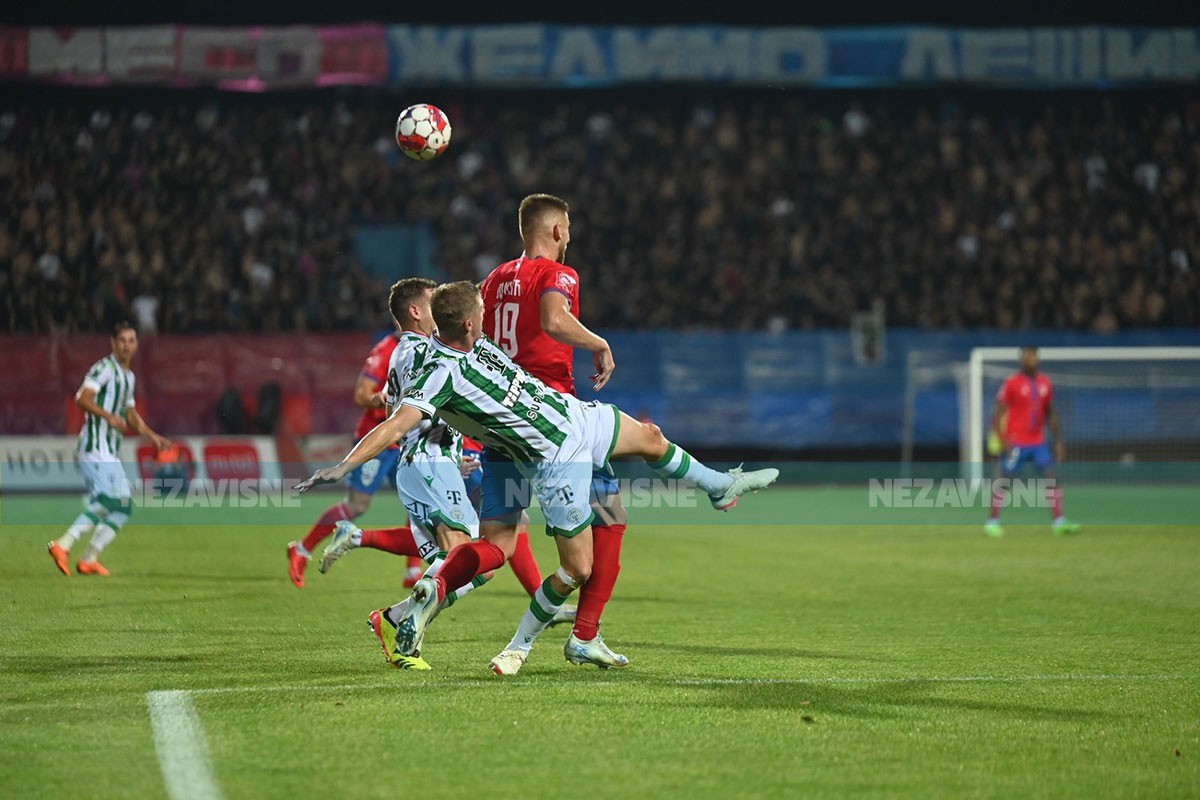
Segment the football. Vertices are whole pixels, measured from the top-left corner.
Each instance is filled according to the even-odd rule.
[[[440,155],[446,150],[451,138],[451,126],[445,113],[437,107],[429,104],[420,103],[408,107],[401,112],[396,122],[396,141],[403,154],[415,160],[430,160]]]

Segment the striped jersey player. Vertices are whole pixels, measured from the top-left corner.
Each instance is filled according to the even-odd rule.
[[[656,425],[641,423],[609,404],[582,401],[555,391],[517,366],[499,347],[482,335],[484,306],[478,288],[466,281],[438,286],[430,305],[439,333],[433,340],[428,360],[396,411],[358,444],[337,466],[319,470],[297,487],[302,490],[338,479],[425,420],[440,416],[458,430],[506,452],[527,471],[542,508],[548,535],[590,544],[592,517],[589,494],[593,471],[617,456],[641,456],[660,477],[690,482],[708,494],[715,509],[730,509],[742,494],[767,487],[778,478],[778,469],[718,473],[667,440]],[[448,594],[448,589],[501,566],[513,551],[515,535],[493,540],[480,539],[453,549],[438,574],[420,579],[394,628],[395,650],[407,656],[417,650],[428,625]],[[588,575],[571,575],[561,568],[557,573],[572,590],[585,581]],[[566,598],[548,598],[547,616],[555,615]]]
[[[138,346],[137,333],[131,323],[123,322],[115,326],[111,340],[112,352],[90,368],[75,396],[75,403],[85,414],[78,441],[78,458],[88,491],[88,505],[60,538],[48,544],[48,551],[60,571],[69,576],[69,551],[79,538],[92,530],[88,548],[76,565],[77,573],[106,576],[111,573],[98,561],[99,555],[113,540],[132,514],[132,489],[119,455],[126,430],[146,436],[161,450],[169,446],[170,442],[152,430],[135,408],[136,378],[130,367]]]

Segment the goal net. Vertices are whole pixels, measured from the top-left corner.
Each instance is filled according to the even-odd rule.
[[[1041,370],[1053,381],[1055,407],[1068,453],[1060,472],[1073,478],[1100,481],[1139,481],[1184,480],[1200,478],[1200,347],[1040,347]],[[962,420],[960,450],[966,471],[975,478],[990,475],[989,460],[995,457],[987,450],[988,428],[1000,386],[1018,368],[1019,348],[974,348],[959,396],[967,411]]]

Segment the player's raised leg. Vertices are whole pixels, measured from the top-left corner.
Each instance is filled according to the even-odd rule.
[[[723,511],[731,509],[743,494],[768,487],[779,477],[779,469],[769,468],[746,472],[738,468],[722,472],[709,468],[680,447],[668,441],[657,425],[638,421],[623,412],[619,412],[619,427],[610,457],[629,455],[641,456],[655,473],[664,478],[690,481],[707,493],[714,508]]]

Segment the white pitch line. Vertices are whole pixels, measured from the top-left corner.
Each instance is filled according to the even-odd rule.
[[[590,685],[588,689],[619,688],[633,684],[638,686],[689,687],[732,685],[803,685],[826,684],[903,684],[924,683],[945,684],[968,683],[1082,682],[1145,682],[1199,680],[1200,674],[1075,674],[1067,673],[1002,676],[924,676],[868,677],[819,676],[808,678],[697,678],[662,681],[646,680],[624,680],[600,682]],[[191,695],[242,693],[360,691],[390,689],[403,684],[390,682],[363,684],[218,687],[187,690]],[[469,680],[454,679],[421,681],[416,685],[434,685],[444,687],[491,687],[498,686],[540,689],[550,685],[561,686],[581,684],[563,684],[544,681],[526,681],[502,679],[486,680]]]
[[[155,747],[168,795],[172,800],[221,800],[222,794],[216,783],[211,766],[206,739],[191,698],[191,692],[186,690],[149,691],[146,696],[154,735]]]

